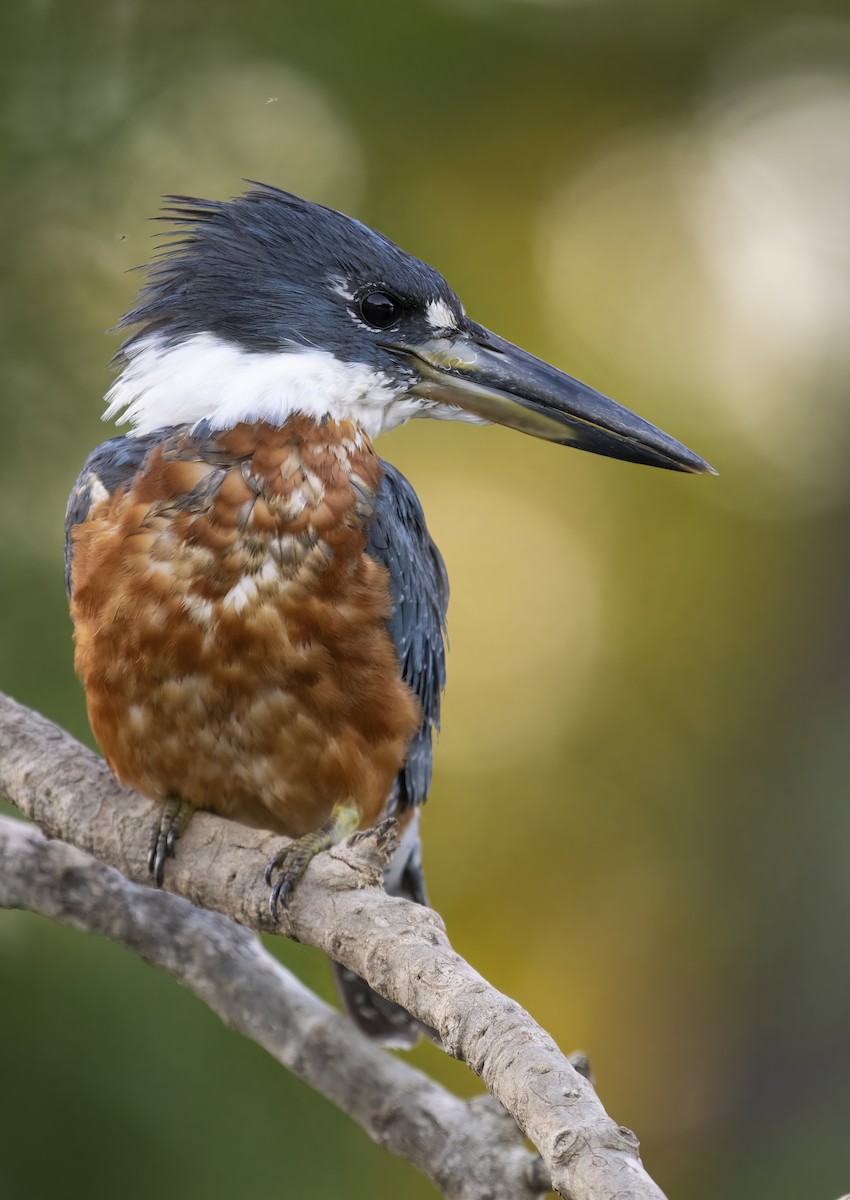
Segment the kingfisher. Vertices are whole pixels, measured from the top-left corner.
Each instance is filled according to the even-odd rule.
[[[285,905],[313,855],[388,818],[398,821],[398,844],[384,877],[388,892],[426,904],[417,814],[428,793],[445,676],[446,571],[410,482],[374,450],[376,436],[414,418],[500,424],[556,443],[635,463],[695,474],[713,472],[705,461],[650,423],[473,321],[440,273],[354,218],[267,185],[254,184],[229,202],[168,196],[162,216],[175,232],[148,268],[146,283],[119,327],[127,330],[104,416],[131,427],[93,450],[71,492],[66,519],[66,580],[75,635],[75,668],[83,683],[92,730],[115,777],[161,806],[150,839],[149,867],[157,886],[188,818],[197,808],[292,839],[266,870],[272,912]],[[387,1044],[412,1045],[421,1029],[405,1011],[376,995],[354,974],[336,966],[343,1003],[361,1031]]]

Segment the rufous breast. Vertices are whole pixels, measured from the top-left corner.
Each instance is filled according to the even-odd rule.
[[[317,828],[336,803],[354,801],[365,828],[379,817],[419,720],[419,704],[404,682],[387,628],[390,606],[387,570],[366,554],[368,530],[382,473],[371,442],[349,422],[315,422],[299,415],[280,428],[247,423],[221,433],[177,431],[164,436],[129,484],[100,499],[73,532],[73,601],[77,670],[84,683],[92,729],[117,777],[155,799],[177,796],[198,807],[294,837]]]

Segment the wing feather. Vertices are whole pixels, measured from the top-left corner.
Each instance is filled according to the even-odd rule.
[[[88,456],[70,494],[66,511],[65,530],[65,577],[66,591],[70,600],[72,588],[71,574],[73,551],[72,529],[87,521],[97,503],[110,497],[137,473],[150,450],[160,439],[161,433],[142,437],[119,436],[102,443]]]
[[[422,724],[412,740],[407,760],[398,780],[397,804],[400,809],[423,803],[427,797],[432,771],[432,733],[439,728],[441,694],[445,685],[445,624],[450,589],[443,560],[428,532],[421,506],[411,486],[401,473],[389,463],[382,461],[383,477],[366,551],[389,570],[393,610],[388,627],[397,652],[403,678],[418,697],[422,708]]]

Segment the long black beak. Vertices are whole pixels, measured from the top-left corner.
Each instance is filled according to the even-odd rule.
[[[688,473],[716,474],[711,466],[683,445],[638,416],[598,392],[489,331],[475,325],[474,330],[431,339],[419,346],[389,345],[385,347],[405,359],[418,371],[419,379],[411,389],[412,393],[439,403],[456,407],[484,419],[551,441],[609,457]]]

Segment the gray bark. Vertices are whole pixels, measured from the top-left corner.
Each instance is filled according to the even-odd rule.
[[[386,833],[351,839],[314,860],[279,923],[270,915],[263,869],[286,840],[202,813],[194,818],[165,874],[168,889],[208,912],[201,913],[147,886],[147,836],[157,810],[153,803],[117,784],[103,761],[47,720],[0,695],[0,790],[50,836],[72,844],[98,861],[19,833],[0,850],[0,899],[118,938],[187,983],[227,1021],[253,1038],[361,1122],[374,1137],[424,1170],[449,1197],[524,1197],[544,1192],[549,1182],[569,1200],[663,1200],[663,1194],[641,1167],[636,1136],[609,1118],[593,1088],[526,1012],[491,986],[451,949],[442,920],[432,910],[386,896],[380,884],[387,851]],[[251,929],[281,932],[322,949],[437,1031],[447,1051],[468,1064],[541,1153],[545,1171],[524,1151],[497,1110],[481,1102],[465,1105],[407,1066],[368,1045],[314,997],[292,979],[234,921]],[[31,859],[44,861],[39,892],[32,890],[17,863],[26,850]],[[284,1006],[286,994],[304,1022],[288,1028],[289,1016],[274,1024],[275,1005]],[[371,1102],[352,1092],[358,1071],[370,1080]],[[240,989],[238,975],[249,966],[258,978],[256,989]],[[214,962],[226,944],[231,968],[216,975]],[[99,902],[85,900],[90,888]]]

